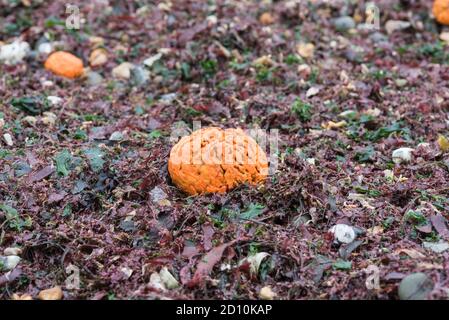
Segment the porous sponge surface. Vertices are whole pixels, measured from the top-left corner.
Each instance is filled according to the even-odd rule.
[[[264,181],[268,174],[268,161],[265,153],[256,141],[239,129],[222,129],[213,127],[197,130],[190,135],[182,138],[171,150],[168,165],[168,170],[174,184],[187,193],[193,195],[206,193],[227,192],[240,184],[247,183],[255,185]]]

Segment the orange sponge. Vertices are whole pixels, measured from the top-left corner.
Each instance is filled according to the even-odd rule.
[[[432,12],[438,22],[445,25],[449,25],[449,0],[435,0],[433,4]]]
[[[57,51],[50,55],[45,62],[44,66],[48,70],[52,72],[57,75],[72,79],[81,76],[83,73],[83,64],[82,60],[70,53],[62,51]]]
[[[265,153],[255,140],[248,136],[240,129],[229,129],[223,130],[219,128],[211,127],[195,131],[189,136],[184,137],[171,149],[168,165],[168,169],[173,182],[181,189],[189,194],[193,195],[205,193],[226,192],[240,184],[247,183],[255,185],[264,181],[268,174],[268,161]]]

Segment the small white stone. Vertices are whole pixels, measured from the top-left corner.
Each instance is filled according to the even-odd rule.
[[[7,256],[0,256],[0,265],[4,270],[8,271],[12,270],[17,266],[21,259],[19,256],[14,255],[11,255]]]
[[[262,262],[265,258],[269,256],[269,253],[264,252],[260,252],[248,257],[242,260],[241,263],[248,262],[250,265],[250,270],[252,274],[257,275],[259,271],[260,266]]]
[[[300,64],[297,69],[297,72],[301,74],[302,73],[306,74],[310,74],[311,72],[311,67],[309,65],[305,64]]]
[[[119,270],[125,275],[126,279],[129,279],[133,273],[133,270],[127,267],[123,267]]]
[[[232,269],[232,268],[231,264],[227,263],[222,263],[220,266],[220,271],[228,271]]]
[[[51,81],[49,80],[45,80],[42,82],[42,86],[45,87],[51,87],[55,84]]]
[[[36,123],[37,121],[36,117],[32,116],[27,116],[23,118],[22,117],[22,122],[25,122],[29,124],[33,124],[32,125]]]
[[[424,248],[432,250],[432,251],[437,253],[441,253],[449,249],[449,243],[444,241],[442,241],[437,243],[433,242],[423,242],[423,246]]]
[[[314,44],[310,43],[299,43],[296,47],[298,53],[301,57],[305,58],[309,58],[313,57],[315,48]]]
[[[51,43],[45,42],[46,43],[42,43],[38,46],[38,50],[39,54],[46,55],[50,54],[53,50]]]
[[[30,51],[30,47],[28,43],[20,40],[17,40],[10,44],[2,45],[0,48],[0,62],[3,62],[8,65],[13,65],[21,62],[27,55]]]
[[[441,40],[446,43],[448,44],[449,42],[449,32],[444,32],[440,33],[440,40]]]
[[[151,56],[151,57],[144,60],[143,63],[145,66],[150,67],[158,60],[162,58],[163,54],[162,53],[158,53],[155,55]]]
[[[134,65],[128,62],[125,62],[116,67],[112,70],[112,74],[115,78],[124,79],[129,79],[131,75],[131,70],[134,66]]]
[[[5,133],[3,136],[4,139],[6,144],[9,146],[13,146],[13,142],[12,137],[9,133]]]
[[[169,94],[165,94],[160,97],[160,101],[164,103],[171,103],[177,96],[177,94],[175,93],[167,93]]]
[[[109,139],[111,141],[121,141],[123,138],[123,133],[119,131],[116,131],[112,133]]]
[[[320,90],[318,87],[311,87],[311,89],[310,87],[306,93],[306,97],[309,98],[314,96],[318,94]]]
[[[341,118],[347,119],[349,118],[353,118],[357,116],[357,111],[353,110],[346,110],[342,112],[338,115]]]
[[[392,34],[393,32],[405,29],[411,26],[410,22],[397,20],[390,20],[386,22],[385,27],[387,34]]]
[[[259,293],[259,297],[263,300],[273,300],[276,296],[276,292],[275,294],[269,286],[266,286],[262,288]]]
[[[172,50],[171,48],[170,48],[161,48],[157,51],[163,54],[164,55],[168,54],[173,51]]]
[[[18,256],[22,253],[22,249],[18,247],[9,247],[4,249],[4,255],[7,256]]]
[[[55,96],[48,96],[47,99],[50,103],[53,106],[57,105],[61,103],[62,103],[63,99],[59,97]]]
[[[153,288],[158,289],[162,291],[166,291],[167,290],[165,286],[162,281],[161,277],[160,277],[159,273],[155,272],[153,272],[150,277],[150,279],[149,283]]]
[[[356,234],[353,228],[352,227],[345,224],[336,224],[328,231],[333,234],[336,240],[342,243],[346,243],[347,244],[352,242],[356,238]]]
[[[412,158],[412,151],[414,151],[414,149],[406,147],[402,148],[400,148],[393,151],[392,156],[392,158],[393,162],[399,164],[403,162],[410,162]]]
[[[173,289],[179,287],[179,284],[175,277],[168,271],[167,267],[164,267],[160,270],[159,275],[161,280],[164,285],[167,289]]]
[[[214,15],[210,15],[209,17],[208,15],[206,19],[209,25],[209,26],[216,25],[218,21],[217,17]]]
[[[394,172],[391,170],[387,169],[382,172],[384,172],[384,176],[386,180],[390,182],[394,181]]]
[[[377,108],[372,108],[374,109],[369,109],[364,112],[364,114],[374,117],[378,117],[381,113],[381,110]]]
[[[41,119],[41,120],[44,124],[52,126],[53,125],[56,123],[57,117],[54,113],[50,112],[44,112],[43,115],[44,115]]]
[[[315,165],[315,158],[307,158],[306,161],[308,163],[311,165]]]

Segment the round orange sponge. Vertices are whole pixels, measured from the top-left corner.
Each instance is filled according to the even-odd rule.
[[[432,12],[438,22],[445,25],[449,25],[449,0],[435,0],[433,4]]]
[[[83,64],[82,60],[70,53],[63,51],[58,51],[51,54],[46,60],[44,65],[46,69],[52,72],[57,75],[72,79],[81,76],[83,73]]]
[[[229,129],[223,130],[219,128],[211,127],[198,130],[189,135],[182,138],[171,150],[168,165],[168,170],[174,184],[187,193],[193,195],[205,193],[226,192],[240,184],[247,183],[255,185],[264,181],[268,174],[268,161],[265,153],[255,140],[248,136],[240,129]]]

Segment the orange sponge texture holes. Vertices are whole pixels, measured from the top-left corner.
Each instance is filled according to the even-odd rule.
[[[438,22],[445,25],[449,25],[449,0],[435,0],[433,4],[433,8],[432,10],[433,14]]]
[[[72,79],[81,76],[83,73],[83,64],[82,60],[70,53],[62,51],[58,51],[50,55],[45,62],[44,66],[48,70],[57,75]]]
[[[171,149],[168,165],[170,175],[174,184],[187,193],[193,195],[206,193],[227,192],[240,184],[247,183],[255,185],[264,181],[268,174],[268,161],[265,153],[255,140],[248,136],[240,129],[223,129],[212,127],[198,130],[194,132],[189,136],[184,137]]]

